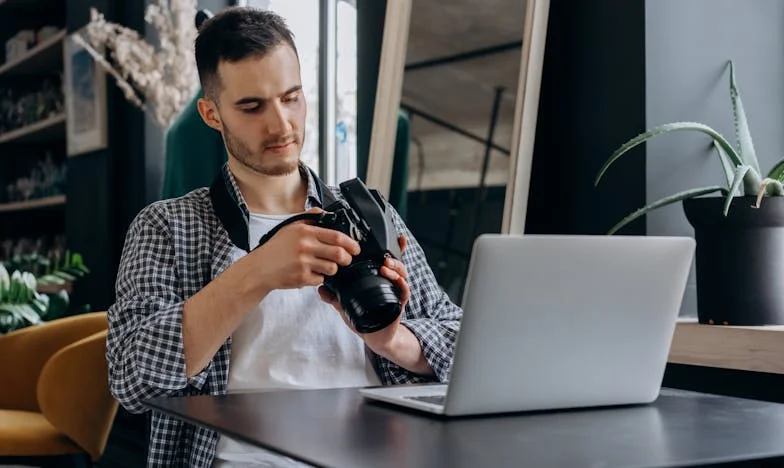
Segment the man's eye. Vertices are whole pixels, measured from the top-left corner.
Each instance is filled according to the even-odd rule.
[[[285,102],[297,102],[299,99],[299,93],[296,93],[289,95],[286,97],[284,99]]]
[[[252,106],[241,107],[240,110],[243,112],[248,113],[252,113],[258,111],[260,108],[260,106],[256,105]]]

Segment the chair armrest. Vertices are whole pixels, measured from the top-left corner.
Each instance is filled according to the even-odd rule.
[[[28,411],[40,411],[37,399],[37,382],[42,369],[51,356],[64,347],[81,339],[108,328],[106,312],[94,312],[67,317],[14,331],[0,336],[0,356],[3,356],[3,363],[0,367],[0,399],[0,409],[8,409]]]
[[[108,367],[105,355],[107,331],[104,330],[67,346],[58,351],[47,363],[41,373],[37,388],[38,400],[43,414],[51,424],[74,441],[88,453],[93,461],[100,459],[104,451],[118,407],[118,402],[110,393],[108,381]]]

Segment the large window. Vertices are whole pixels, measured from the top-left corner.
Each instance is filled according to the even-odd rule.
[[[354,177],[356,173],[356,9],[352,0],[247,0],[239,4],[273,11],[281,15],[287,22],[295,36],[295,42],[300,56],[302,80],[308,107],[305,141],[302,156],[303,161],[319,173],[330,184]],[[325,8],[333,8],[334,30],[329,31],[335,47],[320,47],[321,28]],[[320,77],[320,67],[328,62],[335,65],[328,69],[332,74],[330,80]],[[325,55],[331,51],[335,54],[330,62]],[[331,100],[324,97],[326,92],[331,92]],[[322,131],[328,138],[320,141]]]
[[[336,40],[337,44],[336,86],[337,90],[336,145],[337,145],[336,178],[338,182],[352,178],[356,176],[357,147],[356,135],[357,93],[357,39],[356,8],[352,1],[340,0],[337,4]]]

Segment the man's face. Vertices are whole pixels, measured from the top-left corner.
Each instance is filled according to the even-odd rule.
[[[217,112],[212,105],[212,112],[208,111],[205,118],[208,124],[221,131],[230,156],[248,169],[264,175],[285,175],[297,169],[305,135],[306,105],[301,83],[300,69],[296,53],[287,45],[280,45],[261,58],[251,57],[235,63],[220,62],[218,72],[221,86],[218,97]]]

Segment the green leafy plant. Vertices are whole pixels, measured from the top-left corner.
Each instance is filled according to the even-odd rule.
[[[69,290],[72,283],[89,272],[80,254],[67,251],[62,259],[55,257],[51,260],[36,254],[19,256],[0,265],[0,334],[64,316],[69,312],[70,305]],[[77,313],[89,311],[89,305],[70,312]],[[9,275],[9,269],[14,272]]]
[[[663,124],[638,135],[626,142],[614,151],[598,172],[595,181],[596,186],[612,164],[628,151],[654,137],[675,131],[697,131],[710,137],[715,151],[723,168],[726,186],[717,185],[695,188],[676,193],[653,202],[637,210],[624,218],[611,228],[607,234],[612,234],[641,216],[653,210],[691,198],[719,192],[725,199],[723,214],[727,216],[733,198],[737,196],[757,197],[754,207],[758,208],[764,196],[784,196],[784,159],[778,161],[763,177],[755,151],[735,77],[735,70],[733,62],[729,60],[730,80],[730,98],[732,107],[736,141],[736,146],[731,145],[725,137],[709,126],[696,122],[678,122]]]
[[[24,272],[30,272],[36,277],[39,285],[63,285],[72,282],[90,272],[90,270],[84,265],[82,256],[78,253],[72,253],[67,250],[61,259],[59,256],[52,256],[48,258],[37,253],[32,253],[16,257],[4,263],[8,271],[18,270]]]
[[[6,332],[27,326],[40,324],[47,312],[49,304],[49,296],[38,292],[36,280],[32,273],[15,270],[10,276],[4,266],[0,264],[0,332]]]

